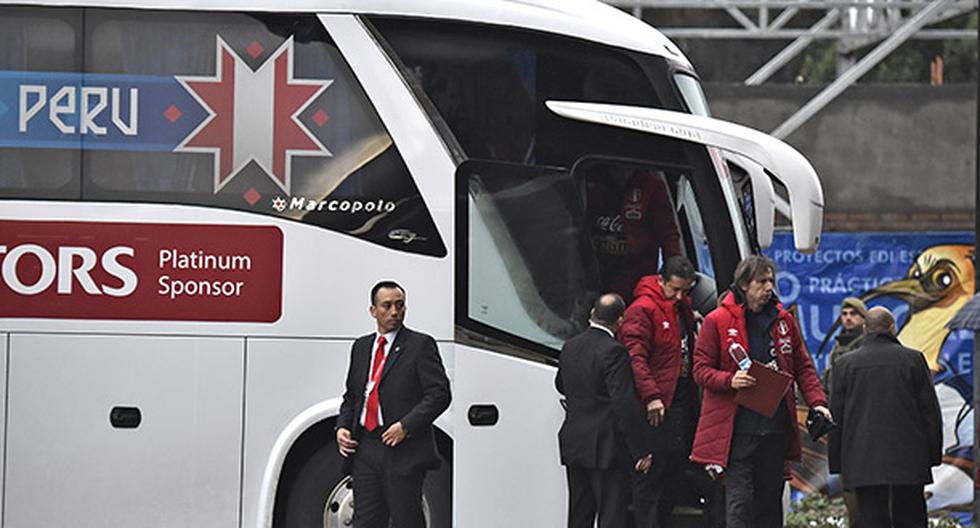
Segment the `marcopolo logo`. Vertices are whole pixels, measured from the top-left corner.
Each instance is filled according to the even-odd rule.
[[[349,214],[360,214],[391,213],[398,207],[395,202],[383,199],[371,200],[352,198],[316,200],[301,196],[292,196],[288,198],[280,196],[272,199],[272,208],[281,213],[287,210],[294,211],[327,211],[332,213]]]
[[[96,223],[92,222],[25,222],[0,220],[0,317],[230,321],[274,322],[281,314],[282,268],[282,232],[273,226]]]

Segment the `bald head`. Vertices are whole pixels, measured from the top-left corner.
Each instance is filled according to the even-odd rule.
[[[592,321],[612,329],[617,328],[621,318],[625,310],[625,303],[620,295],[613,293],[608,293],[600,296],[595,302],[592,310],[591,317]]]
[[[877,306],[868,310],[867,317],[865,321],[865,333],[886,333],[892,335],[896,335],[896,323],[894,315],[885,307]]]

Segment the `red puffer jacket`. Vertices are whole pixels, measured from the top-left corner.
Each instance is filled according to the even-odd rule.
[[[722,305],[707,316],[701,329],[695,347],[693,371],[695,381],[704,388],[701,411],[690,459],[694,462],[727,466],[737,407],[734,398],[736,392],[730,384],[737,367],[727,349],[736,343],[749,350],[743,304],[737,303],[732,293],[728,291],[723,298]],[[777,362],[781,371],[791,374],[809,406],[827,405],[827,399],[794,320],[778,303],[779,314],[771,329],[772,342],[777,352]],[[790,389],[786,394],[784,404],[788,406],[789,417],[787,461],[800,459],[801,450],[796,412],[795,390]]]
[[[681,368],[681,331],[675,306],[679,301],[680,311],[688,329],[694,329],[694,321],[690,298],[685,297],[680,301],[666,299],[659,281],[660,275],[649,275],[640,279],[634,290],[635,299],[624,314],[624,322],[619,332],[619,337],[629,351],[637,393],[644,404],[659,398],[666,408],[670,407]]]

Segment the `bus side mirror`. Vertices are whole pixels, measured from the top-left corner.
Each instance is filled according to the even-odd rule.
[[[775,191],[770,177],[759,167],[755,167],[759,170],[753,170],[749,172],[752,185],[758,244],[764,249],[772,246],[775,223]]]

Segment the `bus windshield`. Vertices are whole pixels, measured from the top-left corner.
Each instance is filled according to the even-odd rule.
[[[669,73],[675,67],[665,58],[606,46],[567,37],[481,25],[478,29],[471,24],[378,18],[370,20],[396,62],[400,62],[406,77],[437,123],[444,124],[449,143],[458,150],[461,159],[476,158],[546,166],[570,167],[588,148],[588,138],[575,138],[585,144],[570,145],[567,124],[544,107],[546,100],[584,101],[685,111],[685,106]]]
[[[664,58],[554,35],[483,26],[477,31],[464,23],[375,18],[369,21],[460,164],[457,174],[458,236],[466,238],[457,256],[457,322],[477,332],[550,354],[586,325],[592,301],[600,292],[615,291],[629,301],[641,276],[657,273],[663,257],[686,254],[704,277],[700,286],[714,294],[714,276],[726,283],[741,251],[735,231],[745,229],[731,214],[717,214],[705,223],[700,210],[726,212],[735,208],[729,180],[721,179],[706,148],[694,143],[566,119],[546,107],[549,100],[580,101],[708,113],[695,77],[672,74],[681,69]]]

